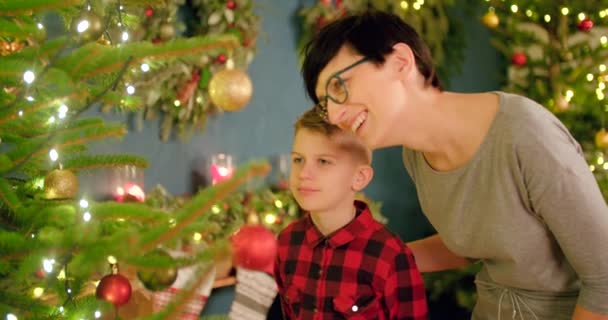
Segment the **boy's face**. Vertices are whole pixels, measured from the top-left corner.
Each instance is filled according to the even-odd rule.
[[[298,130],[295,136],[292,149],[290,177],[290,188],[297,201],[304,210],[315,212],[330,210],[334,208],[346,206],[348,201],[352,203],[354,194],[366,185],[361,186],[359,172],[364,165],[362,161],[356,160],[351,151],[340,147],[334,140],[339,139],[356,139],[344,133],[337,133],[334,137],[330,138],[320,133],[303,128]]]

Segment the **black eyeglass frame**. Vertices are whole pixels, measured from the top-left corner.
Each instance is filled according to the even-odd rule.
[[[317,112],[322,116],[325,121],[328,121],[328,113],[327,104],[329,100],[330,100],[337,104],[342,104],[346,102],[348,98],[348,90],[345,81],[339,76],[349,70],[365,62],[369,61],[369,57],[365,57],[344,68],[335,72],[327,79],[325,87],[325,95],[319,99],[319,102],[316,106]],[[331,96],[328,89],[332,79],[336,79],[340,85],[344,88],[344,95],[342,99],[340,99]]]

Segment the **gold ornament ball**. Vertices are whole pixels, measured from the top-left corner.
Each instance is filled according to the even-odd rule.
[[[608,148],[608,132],[604,129],[602,129],[596,133],[595,138],[596,147],[604,149]]]
[[[161,39],[166,40],[172,39],[175,35],[175,28],[172,24],[168,23],[163,23],[160,27],[159,31],[159,35]]]
[[[73,172],[69,170],[62,170],[54,170],[48,173],[44,181],[44,187],[45,195],[47,199],[69,199],[73,198],[77,195],[79,187],[78,178]]]
[[[99,38],[102,34],[104,30],[102,19],[97,15],[92,12],[88,11],[83,13],[77,18],[73,20],[72,27],[73,32],[79,36],[81,40],[90,41],[95,40]],[[86,23],[84,22],[88,23],[88,27],[82,32],[78,32],[78,26],[82,23]]]
[[[235,111],[239,110],[247,105],[252,97],[253,87],[250,79],[246,72],[236,69],[225,69],[214,74],[209,83],[209,93],[212,103],[226,111]]]
[[[499,25],[500,21],[499,17],[497,16],[495,12],[491,11],[488,11],[482,18],[483,24],[490,28],[495,28]]]

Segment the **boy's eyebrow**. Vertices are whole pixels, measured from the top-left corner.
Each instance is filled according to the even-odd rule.
[[[338,158],[338,156],[333,154],[323,153],[321,154],[316,154],[313,156],[320,157],[325,157]],[[291,155],[296,155],[301,156],[303,155],[295,151],[291,151]]]

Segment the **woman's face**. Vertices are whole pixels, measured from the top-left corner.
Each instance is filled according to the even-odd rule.
[[[389,55],[384,64],[379,65],[371,61],[355,64],[364,58],[345,46],[338,53],[319,74],[316,89],[317,96],[322,100],[329,93],[347,91],[347,99],[342,103],[337,103],[331,99],[327,99],[327,109],[329,121],[345,130],[352,131],[363,140],[370,149],[375,149],[400,144],[397,135],[397,130],[401,124],[398,123],[404,111],[405,95],[403,88],[402,74],[399,69],[398,62]],[[336,83],[334,75],[340,71],[341,82],[345,88],[336,87],[331,83]]]

